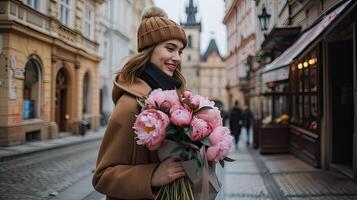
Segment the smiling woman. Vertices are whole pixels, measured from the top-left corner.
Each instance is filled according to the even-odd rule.
[[[168,18],[165,12],[155,6],[144,11],[141,23],[138,29],[138,53],[131,58],[117,75],[115,80],[112,94],[113,100],[116,106],[110,118],[98,156],[96,171],[93,178],[93,184],[96,190],[107,195],[107,200],[118,199],[151,199],[155,198],[158,188],[186,175],[181,163],[171,159],[160,162],[157,156],[157,152],[149,151],[146,147],[140,146],[135,142],[135,138],[134,131],[132,127],[135,120],[133,113],[139,113],[140,109],[137,103],[137,98],[143,98],[149,94],[152,90],[160,88],[166,90],[178,89],[180,91],[184,91],[185,87],[185,80],[181,73],[181,54],[187,43],[186,35],[181,26]]]
[[[180,63],[181,61],[181,56],[183,47],[183,43],[179,40],[173,39],[175,40],[172,40],[166,41],[157,45],[154,50],[150,62],[154,64],[158,67],[165,73],[170,76],[173,76],[174,72]]]

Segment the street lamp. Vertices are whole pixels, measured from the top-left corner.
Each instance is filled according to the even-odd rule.
[[[258,15],[259,20],[261,28],[262,32],[263,30],[264,36],[268,35],[266,33],[268,29],[269,25],[269,23],[271,15],[267,13],[265,6],[264,4],[263,6],[261,15]]]

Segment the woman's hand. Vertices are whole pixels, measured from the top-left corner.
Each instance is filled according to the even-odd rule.
[[[175,161],[174,158],[169,158],[160,163],[156,170],[154,172],[151,181],[151,186],[155,187],[159,187],[160,186],[165,185],[181,177],[187,176],[181,163],[182,162]]]

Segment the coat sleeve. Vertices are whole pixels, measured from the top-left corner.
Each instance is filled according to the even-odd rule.
[[[126,199],[141,199],[146,198],[151,199],[155,198],[151,186],[151,177],[158,163],[153,163],[132,165],[135,152],[136,145],[134,134],[132,127],[135,119],[133,112],[137,112],[137,104],[136,99],[128,95],[123,95],[118,101],[110,119],[100,148],[97,161],[96,170],[92,182],[95,189],[100,192],[110,197]]]

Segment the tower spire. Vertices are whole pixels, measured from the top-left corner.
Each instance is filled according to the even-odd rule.
[[[192,27],[190,28],[195,27],[199,28],[199,31],[201,31],[201,21],[196,19],[196,15],[198,12],[197,6],[197,2],[193,3],[195,2],[193,0],[189,0],[188,5],[187,3],[185,7],[186,7],[185,12],[187,16],[186,20],[185,22],[181,22],[181,25],[185,28]]]
[[[187,21],[186,22],[187,25],[191,25],[192,23],[192,25],[198,23],[196,22],[197,6],[194,6],[193,1],[194,0],[189,0],[189,4],[187,8],[186,6]]]

